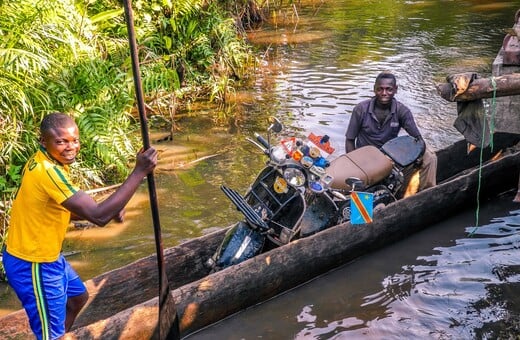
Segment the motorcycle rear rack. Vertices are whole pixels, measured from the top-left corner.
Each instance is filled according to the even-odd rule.
[[[269,228],[268,224],[263,220],[258,215],[254,210],[237,191],[236,191],[223,185],[222,184],[221,189],[226,195],[235,205],[240,212],[242,212],[248,222],[261,228],[264,230],[268,230]]]

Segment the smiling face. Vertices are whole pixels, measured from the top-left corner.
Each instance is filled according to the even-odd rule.
[[[393,80],[389,78],[380,78],[374,86],[374,91],[376,98],[377,103],[381,106],[385,106],[390,105],[393,98],[397,92],[397,86]]]
[[[52,158],[64,165],[72,164],[80,150],[79,133],[78,127],[73,120],[69,118],[70,119],[63,119],[58,123],[60,124],[41,131],[41,136],[40,143],[47,151]]]

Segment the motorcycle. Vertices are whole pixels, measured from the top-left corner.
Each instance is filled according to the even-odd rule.
[[[237,191],[224,185],[220,186],[224,193],[244,216],[244,220],[237,223],[227,232],[223,241],[215,253],[206,263],[213,272],[244,261],[270,249],[286,244],[295,239],[311,235],[339,223],[340,212],[338,203],[347,198],[340,193],[330,189],[330,184],[333,180],[332,176],[326,173],[325,168],[331,163],[326,159],[334,150],[331,146],[328,136],[317,136],[312,133],[305,139],[293,138],[282,139],[276,146],[271,145],[271,134],[282,132],[283,125],[275,118],[271,118],[272,123],[267,130],[267,140],[255,132],[256,140],[246,139],[261,149],[268,158],[266,166],[262,169],[243,197]]]
[[[364,146],[342,155],[332,161],[325,172],[333,178],[330,187],[346,195],[347,199],[340,207],[342,221],[349,221],[351,214],[350,201],[350,195],[352,191],[361,191],[373,194],[373,209],[376,211],[397,200],[403,198],[411,178],[420,166],[425,149],[424,143],[408,135],[396,137],[383,145],[380,149],[374,146]]]
[[[386,143],[379,149],[373,146],[364,146],[331,161],[327,159],[334,151],[327,136],[317,136],[312,133],[304,141],[294,138],[282,139],[279,144],[273,147],[270,142],[271,134],[280,132],[283,127],[277,119],[273,118],[267,132],[267,140],[260,135],[255,133],[256,141],[248,138],[250,142],[259,147],[268,158],[266,166],[258,175],[244,196],[222,184],[221,189],[246,219],[235,224],[226,234],[223,241],[214,254],[206,263],[213,272],[244,261],[270,249],[281,246],[299,238],[306,237],[330,227],[350,220],[351,211],[350,196],[353,191],[361,191],[373,193],[374,211],[403,197],[405,189],[412,175],[417,169],[425,149],[424,144],[409,136],[400,136]]]

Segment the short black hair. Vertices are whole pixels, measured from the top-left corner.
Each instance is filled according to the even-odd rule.
[[[63,113],[59,112],[55,112],[49,114],[44,117],[40,125],[40,132],[42,135],[54,129],[63,127],[71,123],[75,123],[73,119],[69,116]]]
[[[384,71],[380,73],[379,73],[377,77],[376,78],[375,83],[378,83],[380,80],[385,79],[391,79],[394,85],[397,85],[397,81],[395,75],[392,73],[388,71]]]

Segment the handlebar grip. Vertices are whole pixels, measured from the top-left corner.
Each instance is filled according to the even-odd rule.
[[[257,133],[255,133],[255,136],[258,142],[262,144],[267,150],[268,148],[269,150],[270,146],[266,139],[262,136]]]

